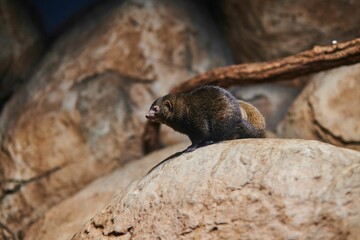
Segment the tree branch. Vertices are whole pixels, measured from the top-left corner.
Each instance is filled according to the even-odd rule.
[[[171,90],[171,93],[188,91],[203,85],[215,85],[223,87],[229,87],[233,85],[252,84],[277,81],[282,80],[289,80],[301,76],[345,65],[348,65],[360,62],[360,38],[346,42],[338,43],[326,46],[316,46],[311,50],[305,51],[295,55],[271,61],[258,63],[249,63],[218,68],[196,76],[177,86]]]

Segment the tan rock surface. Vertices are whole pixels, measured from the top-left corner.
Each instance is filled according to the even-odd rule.
[[[22,1],[16,0],[2,0],[0,3],[0,71],[0,109],[2,108],[2,104],[22,83],[26,81],[30,74],[32,69],[36,64],[42,54],[44,47],[44,42],[40,33],[40,29],[36,25],[30,15],[26,10]]]
[[[357,239],[360,234],[360,191],[359,187],[360,177],[360,152],[354,151],[315,141],[274,139],[246,139],[230,141],[205,147],[171,160],[160,166],[140,180],[133,183],[90,221],[74,236],[73,240],[84,239],[154,239],[158,238],[165,239]]]
[[[185,144],[181,144],[175,146],[169,147],[160,151],[150,154],[139,160],[126,164],[123,168],[119,168],[111,173],[101,177],[88,185],[75,195],[68,198],[57,205],[50,209],[33,225],[25,233],[24,239],[29,240],[33,239],[40,240],[68,240],[90,219],[110,202],[114,197],[122,192],[128,184],[140,177],[144,176],[149,170],[159,162],[176,152],[184,149],[188,146]]]
[[[227,0],[219,3],[224,11],[224,15],[229,42],[232,47],[232,51],[237,62],[253,62],[269,60],[294,54],[311,48],[316,45],[325,45],[330,44],[332,40],[343,41],[350,40],[359,36],[360,28],[360,16],[358,12],[360,8],[360,1],[354,1],[332,0],[325,1],[321,0],[315,0],[311,1],[303,0],[292,1],[282,0],[262,1],[264,0]]]
[[[91,181],[109,172],[128,161],[142,156],[141,136],[146,112],[155,97],[165,94],[172,85],[187,78],[196,73],[226,63],[220,42],[212,35],[211,24],[205,28],[206,20],[196,9],[181,2],[156,0],[112,1],[92,13],[62,36],[45,57],[29,83],[11,99],[0,118],[0,221],[6,228],[0,228],[7,236],[16,235],[43,214],[45,210],[72,194]]]
[[[360,101],[360,64],[351,66],[343,67],[313,75],[311,83],[307,86],[291,107],[288,113],[278,127],[277,131],[280,137],[292,138],[315,139],[341,146],[350,148],[360,150],[360,109],[359,105]]]

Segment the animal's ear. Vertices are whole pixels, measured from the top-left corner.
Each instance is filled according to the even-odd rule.
[[[171,112],[173,110],[173,106],[171,102],[169,100],[165,100],[165,104],[169,109]]]

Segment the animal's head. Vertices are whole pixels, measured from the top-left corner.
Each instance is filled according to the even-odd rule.
[[[146,118],[152,121],[164,123],[167,123],[170,118],[172,117],[173,113],[173,103],[170,97],[169,96],[165,96],[154,101],[154,102],[151,106],[149,112],[146,114]]]

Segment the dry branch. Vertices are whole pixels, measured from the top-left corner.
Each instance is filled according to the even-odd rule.
[[[171,90],[171,93],[188,91],[200,86],[207,85],[215,85],[223,87],[229,87],[233,85],[255,84],[258,83],[273,82],[281,80],[290,80],[297,77],[341,66],[354,64],[360,62],[360,38],[346,42],[333,44],[326,46],[316,46],[311,50],[306,51],[287,57],[271,61],[259,63],[250,63],[218,68],[196,76],[179,85]],[[143,137],[144,143],[144,148],[147,153],[159,148],[159,135],[160,123],[147,122]]]
[[[324,46],[316,46],[311,50],[305,51],[295,55],[271,61],[258,63],[249,63],[218,68],[196,76],[179,85],[171,90],[171,93],[187,91],[203,85],[215,85],[224,87],[228,87],[234,85],[251,84],[293,79],[300,76],[318,72],[340,66],[348,65],[360,62],[360,37],[351,41]]]

